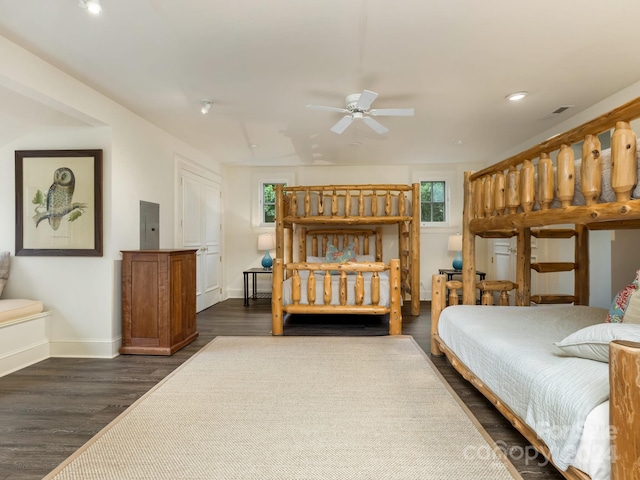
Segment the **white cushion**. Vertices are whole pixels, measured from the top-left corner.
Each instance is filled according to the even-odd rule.
[[[576,357],[605,362],[609,362],[609,343],[614,340],[625,340],[635,342],[640,342],[640,325],[635,324],[617,323],[603,323],[586,327],[571,334],[559,342],[555,343],[562,351]]]
[[[0,301],[0,324],[20,318],[28,317],[43,312],[43,304],[41,301],[26,299],[4,299]]]

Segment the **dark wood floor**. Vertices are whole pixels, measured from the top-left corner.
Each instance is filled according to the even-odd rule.
[[[0,379],[0,479],[40,479],[49,472],[153,386],[216,336],[221,335],[270,335],[270,305],[268,300],[257,300],[245,308],[241,299],[229,299],[198,314],[199,339],[170,357],[122,355],[112,360],[55,358],[46,360]],[[455,372],[444,358],[431,357],[439,370],[501,448],[505,451],[525,480],[559,480],[564,478],[543,460],[493,407],[488,401]],[[287,319],[284,331],[286,335],[386,335],[388,325],[385,317],[340,316],[299,316]],[[405,313],[402,332],[413,336],[421,347],[428,352],[430,339],[429,303],[423,303],[421,316],[413,317]]]

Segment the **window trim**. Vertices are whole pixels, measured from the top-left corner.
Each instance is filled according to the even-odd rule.
[[[415,183],[432,182],[445,182],[445,222],[423,222],[421,217],[420,224],[421,228],[427,227],[432,228],[450,228],[457,223],[452,220],[452,201],[454,190],[456,176],[455,172],[449,171],[451,172],[417,172],[413,175]]]

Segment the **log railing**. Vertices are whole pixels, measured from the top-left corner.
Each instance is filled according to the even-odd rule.
[[[310,255],[315,256],[326,257],[328,246],[330,243],[338,248],[343,248],[348,245],[353,245],[356,254],[361,255],[374,255],[375,261],[382,262],[382,232],[381,228],[369,229],[309,229],[303,226],[299,230],[299,253],[298,260],[305,261],[307,257],[308,246],[310,251]],[[373,249],[371,244],[373,240]]]
[[[284,222],[325,223],[329,217],[332,222],[350,224],[362,222],[371,222],[373,217],[381,223],[396,223],[404,220],[409,221],[413,218],[412,201],[412,192],[415,188],[419,188],[419,184],[411,185],[379,185],[369,184],[365,185],[292,186],[281,187],[284,197]]]
[[[284,264],[280,258],[275,258],[273,269],[272,304],[272,334],[282,335],[284,313],[304,313],[327,314],[337,313],[381,315],[389,313],[389,335],[401,335],[402,317],[401,312],[400,263],[398,259],[392,259],[388,265],[382,262],[312,263],[301,262]],[[389,271],[389,305],[380,304],[381,290],[380,272]],[[283,283],[286,271],[291,273],[291,303],[286,306],[283,302]],[[364,302],[366,285],[363,273],[371,272],[371,279],[368,285],[370,304]],[[346,304],[349,297],[349,278],[354,278],[353,292],[355,301],[351,304]],[[322,287],[322,298],[317,298],[317,288],[319,282]],[[338,289],[334,292],[333,281],[338,276]],[[301,303],[302,291],[306,292],[307,302]],[[309,275],[301,275],[301,271],[307,271]],[[337,271],[337,276],[331,273]]]
[[[474,304],[475,260],[475,235],[490,237],[489,232],[518,232],[518,265],[516,282],[519,286],[516,298],[516,305],[530,305],[530,262],[528,258],[530,243],[530,228],[570,223],[576,225],[576,249],[575,270],[576,283],[575,304],[588,304],[588,229],[595,228],[602,224],[612,228],[628,225],[636,227],[640,224],[640,199],[636,200],[630,197],[637,182],[636,134],[630,129],[630,121],[640,118],[640,97],[597,118],[549,139],[520,153],[474,173],[465,172],[463,235],[463,304]],[[603,181],[602,154],[598,134],[613,130],[611,141],[611,171],[608,180],[616,200],[600,204]],[[573,145],[581,142],[580,187],[585,205],[575,205],[577,173]]]
[[[482,305],[494,305],[494,293],[499,292],[499,298],[498,305],[503,306],[509,305],[509,292],[517,288],[517,284],[510,281],[497,281],[483,280],[476,283],[476,288],[482,292],[481,301]],[[463,286],[462,282],[458,280],[445,281],[445,286],[449,293],[447,299],[446,306],[458,305],[460,300],[458,292]]]
[[[639,98],[593,120],[498,163],[469,175],[473,201],[470,211],[470,229],[473,233],[486,231],[564,223],[578,223],[583,224],[621,217],[632,219],[640,218],[640,202],[620,205],[631,200],[631,194],[637,182],[636,135],[630,128],[630,121],[640,117],[640,102]],[[602,171],[601,148],[597,135],[608,130],[613,130],[611,141],[611,169],[610,182],[618,204],[609,210],[596,207],[602,192],[603,175]],[[582,141],[580,174],[581,192],[585,199],[586,206],[574,205],[576,171],[573,145]],[[530,214],[514,218],[509,217],[517,213]],[[573,211],[570,207],[580,207],[584,212]],[[550,156],[556,152],[555,162]]]

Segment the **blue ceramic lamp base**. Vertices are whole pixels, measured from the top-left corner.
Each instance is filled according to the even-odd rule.
[[[462,268],[462,258],[461,253],[462,252],[458,251],[456,256],[452,263],[453,269],[457,270],[461,270]]]
[[[272,265],[273,265],[273,261],[270,255],[268,250],[267,249],[261,263],[264,269],[271,269]]]

